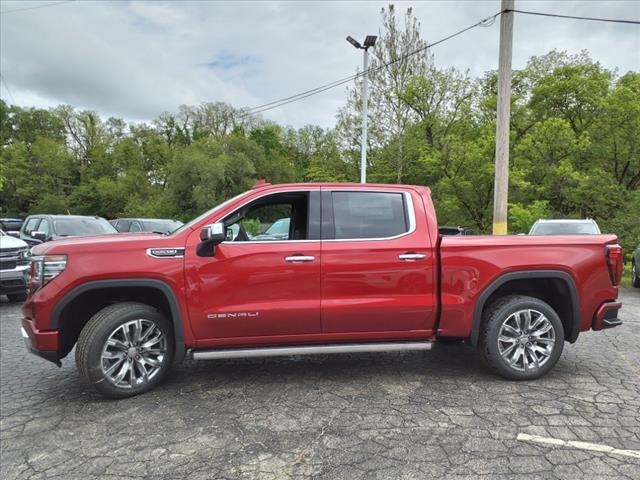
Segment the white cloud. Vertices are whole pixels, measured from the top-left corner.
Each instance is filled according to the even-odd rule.
[[[254,106],[296,93],[353,73],[361,61],[361,55],[344,41],[347,34],[358,38],[379,31],[379,11],[387,3],[379,2],[76,2],[0,16],[0,70],[14,100],[21,105],[48,106],[64,103],[132,120],[150,120],[163,111],[176,111],[179,104],[196,104],[207,101],[225,101],[237,106]],[[606,67],[623,71],[640,69],[640,26],[623,25],[516,15],[514,35],[514,68],[522,68],[530,55],[541,55],[554,48],[575,53],[585,49]],[[395,2],[400,11],[411,5],[422,25],[423,37],[432,42],[499,10],[500,1],[434,2]],[[499,24],[475,29],[433,49],[438,66],[454,66],[478,75],[497,65]],[[297,127],[309,123],[332,127],[336,110],[345,102],[344,86],[266,113],[267,118]],[[608,17],[639,18],[640,2],[548,2],[516,1],[518,9]],[[1,4],[2,11],[23,7],[25,2],[7,2]],[[3,84],[2,98],[10,97]]]

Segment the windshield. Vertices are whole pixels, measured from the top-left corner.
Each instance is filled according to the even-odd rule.
[[[22,220],[16,219],[3,219],[5,220],[0,220],[0,226],[2,226],[2,229],[8,231],[19,231],[22,225]]]
[[[174,231],[182,225],[182,222],[170,220],[158,220],[148,221],[143,221],[145,231],[155,232],[162,233],[162,234]]]
[[[105,220],[101,218],[61,218],[57,219],[54,219],[54,230],[58,236],[87,236],[113,233],[117,233],[114,227]]]
[[[591,222],[569,222],[565,223],[555,222],[553,223],[539,223],[533,227],[530,233],[532,235],[554,235],[577,234],[597,234],[599,233],[595,224]]]
[[[201,221],[218,210],[226,206],[230,203],[244,196],[248,192],[244,192],[232,198],[227,200],[202,214],[176,229],[166,234],[169,235],[180,232],[186,229],[186,228],[190,228],[197,223]]]

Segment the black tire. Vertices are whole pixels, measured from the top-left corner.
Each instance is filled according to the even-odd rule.
[[[638,288],[640,288],[640,271],[638,271],[638,268],[634,261],[632,261],[632,283],[633,287]]]
[[[150,390],[163,381],[170,370],[173,361],[175,344],[172,324],[160,311],[148,305],[135,302],[123,302],[108,306],[96,313],[82,329],[76,347],[76,363],[81,374],[99,393],[111,398],[124,398],[134,396]],[[143,367],[147,373],[147,368],[138,361],[142,354],[135,354],[123,349],[117,353],[123,355],[123,359],[114,360],[114,364],[123,361],[115,370],[119,371],[127,361],[131,366],[128,372],[121,381],[126,381],[128,375],[130,386],[126,387],[116,385],[109,376],[104,373],[103,369],[104,363],[110,361],[102,359],[103,349],[110,348],[105,346],[108,339],[126,327],[131,334],[130,326],[126,324],[135,320],[143,320],[148,329],[154,324],[160,332],[158,338],[164,337],[163,344],[166,355],[152,357],[157,361],[162,358],[157,369],[142,383],[138,384],[132,379],[134,375],[142,372]],[[156,329],[151,333],[157,333]]]
[[[20,293],[16,294],[8,294],[7,296],[10,302],[23,303],[26,301],[27,297],[27,293]]]
[[[541,377],[553,368],[562,354],[564,343],[564,330],[561,320],[553,308],[545,302],[537,298],[521,295],[511,295],[502,298],[490,305],[484,313],[479,340],[479,350],[486,364],[495,372],[505,378],[512,380],[529,380]],[[530,331],[523,328],[520,336],[513,335],[517,340],[512,343],[498,341],[503,325],[511,326],[515,322],[523,321],[527,310],[532,320],[541,319],[540,314],[546,317],[553,331],[549,330],[543,337],[534,336]],[[515,358],[517,349],[521,349],[517,362],[524,365],[512,365],[501,355],[501,350],[508,357]],[[545,352],[551,352],[547,357],[543,355],[541,360],[536,349],[546,344]],[[534,365],[532,355],[535,355],[538,366]],[[522,311],[526,311],[521,316],[513,315]],[[555,341],[549,342],[552,334]],[[548,324],[541,320],[546,329]],[[501,338],[513,333],[507,332]],[[513,355],[508,354],[513,351]]]

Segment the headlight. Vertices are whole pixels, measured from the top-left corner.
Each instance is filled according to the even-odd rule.
[[[36,289],[45,285],[64,271],[67,261],[67,255],[45,255],[43,256],[35,256],[31,257],[31,276],[30,283],[36,287]]]

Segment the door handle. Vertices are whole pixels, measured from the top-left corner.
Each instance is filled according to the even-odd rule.
[[[315,257],[314,256],[306,255],[295,255],[291,256],[285,257],[285,261],[288,262],[292,263],[301,262],[311,262],[315,261]]]
[[[403,261],[411,261],[422,260],[426,258],[426,254],[410,253],[405,253],[407,254],[403,254],[399,255],[399,259]]]

